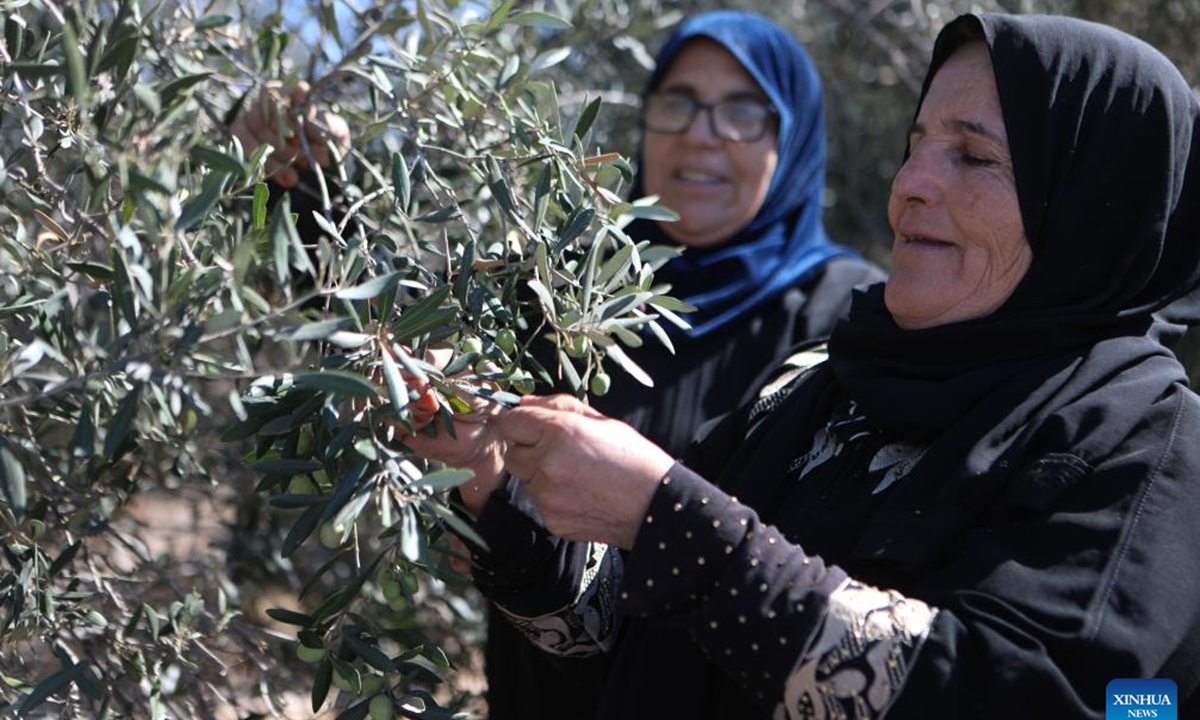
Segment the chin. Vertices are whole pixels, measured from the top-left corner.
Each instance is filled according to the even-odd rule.
[[[884,297],[884,304],[896,324],[903,329],[923,329],[938,324],[939,312],[929,307],[930,303],[924,298],[920,292],[907,293],[903,290],[894,289],[894,285],[890,282],[885,286]],[[944,312],[944,308],[938,309]]]
[[[702,229],[712,228],[709,224],[698,228],[680,227],[680,222],[673,223],[660,223],[660,226],[669,237],[676,242],[687,247],[696,248],[712,247],[725,241],[728,237],[705,234]]]

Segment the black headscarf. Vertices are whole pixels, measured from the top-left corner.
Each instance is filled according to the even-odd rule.
[[[981,39],[989,49],[1008,137],[1023,222],[1033,253],[1032,265],[1010,298],[990,316],[919,330],[899,329],[884,305],[881,285],[854,299],[850,320],[836,328],[831,343],[832,366],[841,385],[856,399],[873,425],[902,435],[959,437],[969,447],[959,471],[982,473],[1032,425],[1042,423],[1070,404],[1077,427],[1067,427],[1098,453],[1173,383],[1185,382],[1186,375],[1166,344],[1200,318],[1200,159],[1196,99],[1176,68],[1154,48],[1112,28],[1067,17],[987,15],[962,15],[939,34],[922,98],[941,64],[963,43]],[[1137,366],[1132,386],[1106,387],[1112,379]]]

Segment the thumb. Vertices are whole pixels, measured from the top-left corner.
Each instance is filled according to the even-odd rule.
[[[606,419],[606,416],[571,395],[565,394],[558,394],[549,396],[541,396],[529,395],[522,397],[521,407],[525,407],[572,413],[595,419]]]

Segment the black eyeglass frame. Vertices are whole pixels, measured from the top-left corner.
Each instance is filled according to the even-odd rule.
[[[695,121],[697,114],[703,111],[707,116],[710,131],[717,137],[730,142],[751,143],[760,141],[772,127],[772,122],[778,123],[779,112],[772,102],[750,97],[738,97],[726,98],[713,103],[705,103],[685,94],[667,91],[650,91],[643,96],[638,118],[639,126],[642,130],[666,134],[679,135],[687,132]],[[762,120],[761,130],[752,137],[735,138],[727,136],[718,129],[714,110],[719,106],[735,102],[752,102],[763,108],[766,112]],[[664,129],[649,125],[646,120],[647,102],[656,97],[663,98],[671,98],[687,101],[690,105],[691,109],[686,120],[679,129]]]

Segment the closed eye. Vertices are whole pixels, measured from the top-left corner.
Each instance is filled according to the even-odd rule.
[[[966,165],[974,167],[984,167],[998,164],[996,161],[986,157],[979,156],[964,152],[960,156],[960,160]]]

